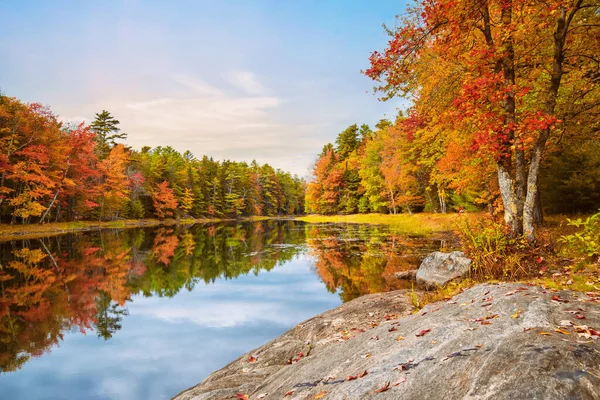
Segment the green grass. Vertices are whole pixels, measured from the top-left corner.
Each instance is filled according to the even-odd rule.
[[[395,232],[402,233],[420,235],[426,235],[431,233],[448,231],[452,230],[452,221],[456,218],[456,214],[441,214],[419,213],[411,216],[407,214],[368,214],[334,215],[330,216],[320,215],[312,215],[297,217],[293,219],[310,223],[347,223],[362,224],[385,225],[391,226]]]

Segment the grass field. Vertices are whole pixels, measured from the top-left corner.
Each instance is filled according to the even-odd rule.
[[[453,222],[458,216],[457,214],[442,214],[420,213],[411,216],[407,214],[368,214],[334,215],[330,216],[320,215],[312,215],[296,217],[295,220],[311,223],[350,223],[361,224],[390,225],[398,232],[416,234],[427,234],[452,230]]]

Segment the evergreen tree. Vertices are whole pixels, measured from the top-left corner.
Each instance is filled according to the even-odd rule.
[[[127,138],[127,134],[120,131],[119,127],[120,122],[104,109],[101,113],[96,113],[96,117],[91,125],[91,129],[96,135],[96,154],[100,159],[104,159],[110,151],[110,149],[116,145],[116,140],[124,140]]]

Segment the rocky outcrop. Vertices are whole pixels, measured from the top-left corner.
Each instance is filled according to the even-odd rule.
[[[402,280],[415,280],[416,278],[417,271],[416,269],[414,270],[410,270],[397,272],[395,273],[395,277]]]
[[[427,288],[434,288],[445,284],[454,279],[467,275],[469,272],[471,260],[465,256],[463,252],[456,251],[451,253],[435,252],[431,253],[424,259],[416,273],[416,278],[417,284]]]
[[[387,399],[600,399],[600,349],[598,335],[600,327],[600,295],[571,292],[553,292],[537,287],[508,284],[493,285],[485,284],[466,290],[449,301],[430,304],[416,314],[404,316],[410,308],[403,291],[365,296],[305,322],[268,344],[247,354],[209,377],[199,385],[178,395],[176,399],[235,399],[239,395],[248,395],[250,399],[362,399],[366,398]]]

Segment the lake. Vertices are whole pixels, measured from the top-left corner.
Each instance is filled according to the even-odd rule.
[[[441,237],[411,237],[395,233],[393,228],[367,225],[309,224],[286,220],[100,231],[0,243],[0,399],[168,399],[183,390],[198,383],[211,373],[248,351],[267,342],[304,320],[363,294],[406,288],[408,284],[395,278],[393,272],[415,268],[426,254],[445,245]]]

